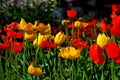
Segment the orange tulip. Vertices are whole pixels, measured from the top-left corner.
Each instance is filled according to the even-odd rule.
[[[41,75],[46,73],[44,72],[43,72],[41,68],[34,68],[33,64],[30,64],[28,68],[28,73],[34,75],[38,76]]]

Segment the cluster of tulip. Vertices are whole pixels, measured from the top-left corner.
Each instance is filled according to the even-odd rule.
[[[89,50],[89,56],[92,61],[96,64],[101,65],[106,62],[106,58],[103,56],[107,55],[109,58],[114,60],[116,62],[114,63],[120,64],[120,49],[117,43],[117,40],[113,39],[113,37],[117,37],[120,36],[119,28],[120,22],[119,24],[120,18],[120,16],[113,13],[111,16],[112,20],[112,24],[107,24],[106,21],[108,20],[104,19],[100,20],[102,21],[95,20],[97,19],[92,19],[92,21],[88,21],[84,19],[80,19],[76,18],[77,12],[74,10],[69,10],[68,9],[67,14],[69,18],[68,20],[63,20],[61,23],[62,29],[60,30],[54,35],[50,32],[52,32],[51,26],[50,24],[38,23],[36,20],[34,24],[33,24],[29,22],[27,23],[22,17],[20,23],[20,24],[14,22],[4,28],[4,32],[5,31],[7,36],[3,35],[2,34],[2,39],[4,42],[5,43],[0,43],[0,49],[2,49],[7,50],[10,46],[11,44],[12,51],[17,53],[22,51],[23,47],[26,46],[23,42],[16,42],[16,40],[24,38],[24,41],[28,41],[30,43],[32,42],[34,47],[39,49],[41,48],[47,51],[51,50],[52,49],[57,49],[58,51],[58,53],[62,59],[67,59],[72,60],[78,58],[79,58],[80,54],[81,53],[83,49],[85,49]],[[28,66],[28,73],[34,75],[41,75],[46,73],[42,71],[41,68],[34,68],[33,63]],[[103,53],[102,49],[105,49],[105,53]],[[1,34],[3,32],[1,31],[0,31]],[[65,32],[64,30],[65,28]]]
[[[22,32],[21,32],[18,30],[19,24],[15,22],[13,22],[10,24],[5,26],[4,28],[4,32],[1,30],[1,33],[5,33],[1,36],[1,37],[3,41],[3,42],[0,43],[0,49],[5,50],[9,50],[7,49],[11,48],[11,50],[14,54],[15,53],[21,52],[24,46],[24,43],[19,40],[22,40],[23,36]]]

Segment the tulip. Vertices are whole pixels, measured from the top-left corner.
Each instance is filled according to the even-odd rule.
[[[0,29],[0,33],[2,33],[2,29]]]
[[[110,37],[105,35],[104,32],[103,34],[99,34],[97,38],[97,43],[102,49],[108,42],[109,44],[110,38]]]
[[[120,6],[120,4],[113,4],[111,5],[112,11],[113,13],[118,14],[120,11],[119,12]]]
[[[82,22],[82,24],[81,24],[84,29],[86,26],[87,28],[88,24],[87,22]]]
[[[26,23],[24,19],[22,18],[20,22],[20,25],[19,30],[22,30],[30,34],[36,32],[35,29],[36,31],[37,22],[36,20],[33,26],[33,24],[29,22],[30,23]]]
[[[103,19],[100,24],[100,27],[101,31],[108,32],[110,29],[110,24],[106,24],[104,19]]]
[[[34,47],[35,46],[39,46],[40,45],[42,41],[46,41],[48,39],[52,39],[54,37],[50,34],[43,35],[40,33],[39,33],[37,38],[36,36],[36,38],[33,42]]]
[[[65,36],[63,32],[59,31],[61,32],[57,33],[54,39],[54,43],[58,44],[56,45],[61,45],[64,41],[65,40]]]
[[[33,33],[29,34],[25,32],[24,37],[24,39],[30,41],[34,41],[36,38],[37,37],[37,33]]]
[[[62,25],[65,25],[69,23],[71,21],[69,20],[62,20]]]
[[[39,33],[38,38],[38,44],[39,46],[42,41],[46,41],[48,39],[43,35],[40,34],[42,33]]]
[[[102,65],[105,61],[105,58],[102,52],[102,48],[97,44],[93,44],[90,48],[89,55],[92,61],[94,61],[95,65],[96,64]]]
[[[12,48],[11,49],[13,53],[16,53],[21,52],[24,46],[24,43],[22,42],[18,42],[14,41],[12,45]]]
[[[34,75],[38,76],[41,75],[46,73],[44,72],[43,72],[41,68],[34,68],[33,64],[30,64],[28,68],[28,73]]]
[[[92,21],[88,22],[88,26],[91,27],[92,27],[98,23],[98,20],[93,19]]]
[[[120,54],[120,50],[119,46],[114,42],[112,41],[108,43],[105,47],[106,54],[107,54],[109,58],[114,59],[118,58]]]
[[[81,26],[81,22],[79,21],[75,21],[74,24],[75,27],[80,27]]]
[[[35,32],[35,25],[37,24],[33,25],[32,23],[28,23],[27,25],[26,23],[26,26],[24,30],[26,32],[30,34]]]
[[[77,14],[77,11],[75,10],[67,10],[67,16],[70,18],[75,18]]]
[[[80,53],[81,49],[76,49],[73,47],[66,47],[64,50],[60,49],[60,53],[62,58],[67,59],[74,59],[79,57],[80,55]]]
[[[51,48],[53,48],[53,49],[57,47],[57,45],[51,41],[43,41],[40,43],[40,47],[48,50]]]
[[[51,29],[51,28],[50,24],[46,25],[43,23],[39,23],[39,24],[36,29],[41,33],[43,34],[47,34],[50,33]]]
[[[118,16],[114,14],[111,15],[112,20],[112,24],[113,24],[110,31],[111,33],[111,35],[118,37],[120,36],[120,30],[119,32],[120,28],[119,25],[120,27],[120,16]]]
[[[83,28],[88,26],[88,23],[86,22],[75,21],[74,24],[75,27],[79,28]]]
[[[26,26],[26,24],[27,24],[23,18],[22,17],[19,25],[19,30],[24,30]]]
[[[33,42],[34,47],[35,46],[38,46],[43,40],[47,40],[46,39],[43,34],[42,36],[40,32],[38,35],[38,37],[36,37],[36,38]]]

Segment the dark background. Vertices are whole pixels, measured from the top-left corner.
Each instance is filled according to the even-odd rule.
[[[78,6],[82,7],[86,15],[87,15],[87,11],[90,10],[94,10],[98,13],[97,14],[96,18],[101,18],[105,17],[110,18],[111,10],[111,5],[114,4],[119,4],[120,2],[120,0],[96,0],[96,4],[95,2],[96,6],[92,6],[87,4],[88,1],[91,1],[89,0],[77,0],[73,2],[73,5],[76,7],[80,7]],[[64,0],[58,0],[59,4],[60,2],[59,7],[66,8],[67,6],[67,2]]]

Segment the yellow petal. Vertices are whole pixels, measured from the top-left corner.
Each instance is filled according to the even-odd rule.
[[[46,73],[44,72],[43,72],[41,68],[34,68],[34,75],[38,76],[44,74]]]
[[[82,22],[83,29],[84,28],[88,26],[88,23],[86,22]]]
[[[59,49],[60,51],[61,57],[65,59],[69,59],[68,58],[69,55],[66,53],[64,53],[66,52],[61,49]]]
[[[51,27],[49,23],[46,27],[46,29],[45,29],[43,34],[47,34],[50,33],[51,29]]]
[[[69,20],[62,20],[62,25],[65,25],[71,21]]]
[[[81,23],[80,21],[75,21],[74,24],[75,27],[79,27],[80,29]]]
[[[26,32],[30,34],[35,32],[34,27],[32,23],[28,23],[26,26],[25,31]]]
[[[57,33],[54,39],[54,43],[58,44],[59,45],[63,43],[65,39],[65,37],[64,33],[60,31],[61,32]]]
[[[29,75],[30,74],[34,74],[34,67],[31,63],[31,65],[29,65],[28,70]]]
[[[33,45],[36,46],[37,46],[37,42],[38,44],[37,38],[33,41]]]
[[[97,38],[97,43],[102,49],[110,40],[109,36],[107,36],[103,33],[104,34],[99,34]]]
[[[39,46],[41,42],[45,40],[47,40],[47,38],[43,35],[40,33],[38,35],[38,44]]]
[[[19,25],[19,30],[24,30],[26,26],[26,23],[24,19],[22,17]]]
[[[25,32],[24,37],[25,40],[30,41],[34,41],[36,39],[37,35],[37,33],[33,33],[29,34]]]

